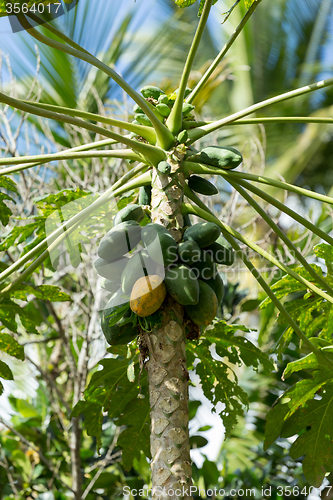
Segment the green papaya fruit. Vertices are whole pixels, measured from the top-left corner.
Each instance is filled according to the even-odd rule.
[[[194,240],[198,244],[200,248],[204,248],[210,245],[217,240],[221,233],[220,228],[215,224],[211,222],[202,222],[204,223],[199,223],[192,226],[186,229],[183,236],[184,241],[190,240]]]
[[[228,241],[221,235],[220,235],[218,239],[213,243],[205,248],[205,250],[210,252],[214,261],[219,264],[230,266],[234,263],[235,259],[235,253],[232,247]]]
[[[171,110],[167,104],[162,103],[158,103],[160,104],[156,105],[156,109],[165,117],[168,117],[171,111]]]
[[[120,282],[118,281],[112,281],[105,278],[102,278],[100,282],[100,287],[114,294],[119,288],[120,284]]]
[[[133,323],[129,321],[131,315],[131,311],[129,305],[129,298],[124,296],[121,290],[118,290],[112,297],[101,314],[101,325],[103,333],[107,341],[111,345],[125,345],[133,340],[138,334],[137,328],[133,326]],[[110,314],[117,314],[118,311],[120,315],[118,321],[114,324],[110,326],[111,319]]]
[[[220,168],[227,169],[233,169],[239,166],[243,159],[241,153],[236,149],[232,147],[225,147],[209,146],[201,151],[197,158],[201,162],[213,166]]]
[[[181,305],[193,305],[198,303],[199,299],[199,283],[191,268],[188,267],[183,264],[176,264],[175,266],[171,266],[166,272],[164,280],[167,291],[173,299]]]
[[[140,223],[144,218],[145,214],[141,206],[136,204],[129,204],[118,212],[114,218],[113,222],[114,226],[115,226],[123,222],[131,220]]]
[[[124,316],[117,324],[110,326],[108,325],[109,318],[107,314],[108,311],[103,311],[102,316],[101,325],[105,338],[109,345],[113,346],[116,345],[126,345],[137,337],[138,333],[137,327],[136,329],[131,322],[126,322],[131,316],[131,309],[124,314]]]
[[[169,95],[163,94],[162,94],[158,97],[158,101],[160,104],[164,104],[169,105],[170,103],[173,104],[173,102],[171,102],[168,96]]]
[[[217,272],[216,265],[211,256],[211,254],[202,250],[201,253],[201,259],[193,264],[191,266],[197,278],[205,279],[209,279],[215,276]]]
[[[108,261],[99,257],[94,263],[94,266],[97,273],[108,280],[118,282],[120,283],[122,273],[126,266],[128,261],[129,261],[128,257],[123,257],[118,260],[112,261]]]
[[[146,186],[141,186],[139,190],[138,203],[141,205],[150,205],[151,203],[151,193],[152,189],[151,185],[144,185]]]
[[[199,280],[199,302],[195,305],[191,305],[185,306],[185,310],[188,315],[193,322],[194,323],[199,326],[208,326],[213,320],[216,316],[218,307],[218,303],[217,298],[215,293],[212,289],[205,281]]]
[[[220,305],[222,301],[224,294],[224,286],[223,281],[219,273],[217,272],[213,277],[207,280],[202,280],[210,286],[215,293],[218,301],[219,306]]]
[[[139,251],[132,256],[129,260],[121,276],[122,291],[129,296],[136,281],[145,276],[158,274],[158,266],[156,262],[152,259],[150,257],[146,251]]]
[[[171,94],[165,95],[160,95],[159,99],[158,97],[158,102],[162,104],[166,104],[170,109],[173,107],[176,97],[176,94],[174,93]]]
[[[189,103],[184,103],[182,107],[182,115],[184,116],[186,116],[196,107],[194,106]]]
[[[151,223],[142,228],[142,240],[147,250],[150,257],[157,263],[166,267],[171,264],[177,259],[178,253],[178,246],[171,234],[170,234],[166,228],[158,224]]]
[[[97,253],[101,258],[109,261],[114,260],[124,255],[135,248],[141,239],[141,227],[138,222],[129,220],[121,223],[113,227],[101,240]]]
[[[186,264],[189,265],[195,264],[196,262],[200,261],[201,257],[201,250],[197,243],[193,240],[189,240],[184,242],[179,243],[178,247],[178,251],[180,259]]]
[[[157,100],[161,94],[165,94],[166,93],[162,90],[155,86],[149,85],[151,86],[144,86],[144,87],[140,89],[141,94],[146,98],[152,98]]]
[[[135,117],[135,121],[136,121],[141,125],[152,127],[153,126],[151,122],[148,117],[144,114],[136,114]]]
[[[157,168],[160,173],[165,174],[169,174],[171,171],[171,165],[166,161],[162,161],[158,164]]]
[[[188,139],[188,134],[187,130],[183,130],[178,134],[177,139],[177,141],[181,144],[185,144]]]
[[[136,114],[144,114],[143,110],[142,110],[138,104],[135,104],[133,107],[133,112]]]
[[[211,196],[217,194],[218,194],[218,190],[215,185],[214,185],[209,181],[199,176],[195,175],[191,175],[188,180],[188,185],[192,190],[196,192],[204,195]]]
[[[192,91],[192,89],[188,88],[187,86],[184,93],[184,98],[186,98]],[[179,91],[179,89],[176,89],[175,92],[177,95]]]

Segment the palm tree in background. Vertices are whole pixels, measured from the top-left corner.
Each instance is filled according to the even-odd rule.
[[[244,34],[233,46],[226,62],[219,67],[208,85],[195,101],[198,110],[202,109],[205,118],[231,112],[296,86],[301,86],[332,73],[332,48],[333,0],[276,0],[273,5],[263,2],[252,23],[245,27]],[[140,4],[127,1],[121,3],[102,1],[97,4],[80,0],[78,7],[57,20],[63,31],[77,42],[96,54],[103,54],[103,62],[111,66],[115,65],[122,75],[135,88],[148,81],[164,85],[165,90],[171,90],[175,80],[180,74],[196,16],[195,9],[177,10],[172,0],[150,0],[151,6],[149,19],[145,19]],[[311,187],[315,185],[330,185],[331,126],[319,124],[267,124],[266,129],[268,171],[280,172],[290,183],[299,178]],[[96,97],[109,106],[114,99],[118,101],[117,108],[123,96],[119,88],[100,72],[79,61],[73,62],[68,56],[40,44],[41,60],[40,74],[43,87],[42,100],[47,103],[79,108],[96,113],[98,107]],[[219,24],[224,18],[222,14],[232,2],[219,2],[215,17],[205,34],[192,76],[193,83],[199,79],[208,64],[215,56],[222,36],[226,39],[246,12],[242,3],[235,9],[222,29]],[[36,65],[34,42],[23,34],[11,36],[0,42],[0,47],[10,55],[14,73],[19,79],[25,90],[31,85],[31,68]],[[332,89],[326,89],[316,95],[286,102],[272,110],[276,115],[327,114],[332,100]],[[239,143],[243,142],[244,133],[254,132],[253,125],[248,128],[234,126],[224,132],[223,138],[239,136]]]

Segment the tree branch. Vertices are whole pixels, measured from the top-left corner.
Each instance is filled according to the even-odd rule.
[[[6,427],[14,434],[19,437],[22,442],[27,446],[38,454],[41,460],[54,475],[57,480],[67,489],[74,493],[74,492],[61,478],[54,470],[51,464],[47,458],[46,458],[42,452],[31,443],[19,432],[14,428],[7,423],[1,416],[0,418],[0,423],[1,423]]]

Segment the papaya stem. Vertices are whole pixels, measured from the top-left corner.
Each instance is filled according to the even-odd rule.
[[[108,139],[104,140],[98,141],[71,148],[66,150],[68,152],[83,151],[100,147],[102,147],[118,143],[118,141]],[[15,166],[17,167],[9,167],[8,169],[4,168],[5,169],[0,169],[0,176],[9,174],[10,173],[16,173],[23,170],[41,165],[43,163],[37,162],[35,163],[31,163],[20,165]]]
[[[198,94],[202,89],[205,85],[214,71],[223,59],[239,35],[261,1],[262,0],[255,0],[233,33],[220,52],[216,57],[213,62],[206,71],[200,80],[190,94],[186,97],[186,102],[192,103]]]
[[[274,221],[270,218],[266,212],[242,187],[233,181],[229,180],[234,189],[238,191],[244,198],[265,221],[273,230],[287,246],[288,248],[294,252],[298,259],[303,265],[306,270],[311,274],[316,282],[320,283],[323,288],[333,296],[333,290],[325,280],[319,275],[316,272],[307,261],[302,254],[287,236]]]
[[[197,163],[195,162],[185,161],[183,164],[185,176],[188,176],[192,173],[214,175],[220,175],[226,178],[227,181],[230,177],[238,182],[239,179],[244,180],[248,180],[279,188],[286,191],[293,192],[301,196],[304,196],[333,205],[333,198],[293,185],[283,181],[276,180],[263,176],[241,172],[223,170],[217,167]]]
[[[124,121],[76,109],[54,105],[37,102],[22,100],[22,102],[44,109],[60,113],[60,112],[66,115],[75,117],[79,117],[84,119],[107,124],[113,126],[132,132],[142,137],[147,140],[150,144],[155,145],[156,143],[156,134],[154,128]]]
[[[95,150],[80,152],[72,152],[64,151],[57,153],[38,155],[17,157],[5,158],[0,158],[0,165],[11,165],[26,164],[35,161],[37,165],[57,160],[99,158],[118,158],[136,161],[140,161],[142,160],[141,156],[135,153],[130,149],[116,149],[112,150],[95,151]],[[8,174],[15,172],[15,166],[0,170],[1,175]]]
[[[68,43],[68,38],[52,26],[52,32],[69,45],[67,45],[47,37],[31,26],[27,19],[23,16],[17,16],[19,21],[25,30],[35,39],[51,47],[62,51],[89,63],[99,69],[106,74],[118,84],[140,107],[151,121],[157,136],[157,145],[163,149],[167,150],[174,144],[174,137],[165,125],[160,122],[148,105],[144,98],[139,95],[119,74],[104,63],[77,44],[73,45]],[[49,30],[47,22],[45,26]]]
[[[328,243],[328,244],[333,245],[333,238],[327,234],[322,230],[300,215],[275,198],[271,196],[265,192],[254,186],[246,181],[238,180],[238,184],[239,184],[255,194],[288,215],[295,220]]]
[[[90,123],[75,117],[70,117],[64,114],[54,112],[42,109],[25,103],[0,92],[0,101],[8,105],[24,112],[66,123],[73,124],[91,131],[92,132],[105,136],[118,141],[126,145],[132,149],[142,154],[154,164],[164,160],[166,156],[164,152],[159,148],[148,144],[144,144],[108,130],[102,127]]]
[[[150,182],[150,172],[147,172],[132,181],[134,182],[139,180],[140,186],[134,186],[128,181],[143,170],[147,168],[147,164],[139,164],[128,172],[104,193],[91,205],[81,211],[63,224],[26,254],[19,259],[4,271],[0,275],[0,281],[4,280],[22,266],[37,255],[41,251],[47,247],[48,243],[52,241],[75,224],[91,213],[97,208],[106,202],[109,196],[118,196],[125,191],[119,191],[126,185],[125,193],[127,189],[134,189],[141,186],[140,182],[147,184]]]
[[[244,119],[239,119],[229,123],[229,126],[257,124],[284,123],[325,123],[329,124],[333,123],[333,118],[329,117],[320,117],[312,116],[308,117],[296,116],[290,117],[263,117]],[[183,122],[183,129],[187,129],[186,130],[199,127],[213,123],[214,122],[208,121],[200,121],[188,120]]]
[[[226,230],[227,232],[253,250],[290,276],[302,284],[306,288],[310,289],[319,296],[333,304],[333,297],[324,292],[311,282],[299,275],[288,266],[280,262],[272,255],[264,250],[256,244],[220,220],[198,199],[200,202],[199,208],[205,219],[218,225],[224,233]],[[196,202],[196,194],[191,199]],[[185,203],[184,209],[193,207],[187,207]],[[189,197],[189,196],[186,192],[186,196]],[[198,213],[194,214],[198,216]]]
[[[333,84],[333,78],[330,78],[287,92],[260,102],[253,105],[226,117],[222,119],[187,132],[190,139],[187,144],[191,144],[202,137],[232,122],[253,113],[270,105],[278,103],[320,89],[325,88]]]
[[[332,364],[326,357],[321,350],[315,347],[302,331],[297,324],[291,317],[283,305],[276,296],[270,287],[262,277],[259,272],[239,246],[228,227],[222,224],[218,224],[219,221],[215,216],[200,208],[192,205],[186,207],[187,213],[191,213],[211,222],[215,222],[221,229],[225,238],[229,242],[247,267],[277,308],[284,317],[286,321],[291,327],[297,335],[304,343],[317,357],[321,361],[331,368]]]
[[[183,71],[178,92],[177,97],[171,112],[167,120],[167,125],[173,134],[177,134],[181,131],[182,125],[182,108],[184,100],[186,87],[190,74],[193,65],[194,59],[200,43],[208,18],[212,4],[212,0],[206,0],[195,35],[192,42]]]

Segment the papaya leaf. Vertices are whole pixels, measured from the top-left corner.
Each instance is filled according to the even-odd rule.
[[[207,445],[208,444],[208,440],[202,436],[200,435],[195,435],[190,437],[190,443],[191,449],[197,448],[201,448]]]
[[[287,416],[289,412],[289,408],[287,404],[275,404],[266,415],[265,438],[264,446],[264,450],[266,450],[279,438],[283,425],[286,420]]]
[[[205,3],[206,0],[200,0],[200,3],[198,15],[200,17],[202,13]],[[212,5],[216,4],[218,0],[213,0]]]
[[[324,259],[327,269],[329,275],[333,276],[333,251],[332,246],[325,243],[320,243],[322,244],[319,244],[314,247],[314,251],[317,257],[320,258]]]
[[[300,291],[306,290],[306,286],[298,281],[290,275],[286,275],[283,277],[271,287],[278,299],[283,298],[292,293]],[[298,275],[308,280],[309,281],[314,282],[313,276],[308,273],[308,271],[301,266],[293,268],[293,269]],[[322,270],[319,266],[313,264],[311,266],[321,278],[325,280]],[[268,306],[271,302],[271,298],[267,298],[261,302],[259,308],[262,309]]]
[[[33,295],[37,298],[44,300],[48,300],[52,302],[63,302],[68,301],[73,302],[69,295],[61,291],[58,286],[49,285],[31,286],[33,285],[19,284],[14,291],[10,292],[11,297],[22,300],[26,300],[28,295]]]
[[[1,301],[0,310],[0,320],[4,326],[13,332],[17,333],[17,323],[15,317],[15,315],[19,313],[20,307],[19,305],[9,299],[6,298]]]
[[[122,457],[123,466],[127,472],[132,468],[134,458],[139,460],[141,450],[145,453],[146,457],[150,458],[150,451],[149,447],[150,437],[150,407],[147,400],[137,399],[128,403],[128,404],[124,410],[123,415],[115,422],[117,426],[127,425],[127,428],[119,435],[118,444],[123,448]]]
[[[17,194],[18,194],[17,185],[12,179],[6,176],[1,176],[0,179],[0,187],[7,190],[14,192]]]
[[[13,375],[11,370],[9,366],[4,362],[0,360],[0,377],[6,380],[13,380]]]
[[[18,315],[23,326],[27,331],[29,333],[33,333],[37,334],[40,333],[36,330],[36,326],[40,326],[42,322],[42,318],[39,312],[35,306],[32,302],[27,303],[24,307],[22,307],[16,303],[7,296],[5,296],[0,303],[0,320],[3,325],[7,328],[13,332],[17,333],[17,322],[16,315]],[[29,285],[28,288],[29,291]]]
[[[103,418],[102,405],[98,403],[90,401],[84,400],[80,400],[75,406],[71,414],[71,417],[79,417],[82,413],[84,416],[84,425],[86,429],[88,435],[96,437],[97,443],[97,449],[101,448],[101,442],[102,428]]]
[[[312,377],[298,382],[281,395],[278,401],[268,413],[266,417],[265,440],[264,450],[266,450],[280,435],[282,438],[282,428],[286,431],[289,427],[288,421],[293,414],[299,410],[299,408],[308,406],[311,401],[317,392],[323,388],[326,384],[330,384],[333,379],[332,371],[323,369],[322,368],[318,370],[315,370]],[[289,401],[284,402],[285,398]]]
[[[114,307],[112,311],[107,317],[108,319],[109,317],[109,325],[110,327],[118,323],[119,320],[122,319],[126,312],[129,310],[130,306],[129,302],[124,304]],[[130,319],[129,317],[127,323],[132,321],[131,317]]]
[[[42,210],[44,214],[49,215],[49,212],[59,208],[66,204],[76,200],[79,198],[86,196],[90,193],[79,188],[72,189],[68,187],[68,189],[63,190],[56,193],[52,193],[47,195],[36,198],[33,200],[36,204],[38,208]]]
[[[9,200],[15,203],[12,197],[8,195],[7,191],[13,192],[17,194],[18,193],[17,189],[16,184],[13,180],[5,176],[0,176],[0,188],[4,189],[6,192],[0,191],[0,219],[1,223],[5,226],[8,224],[10,216],[12,215],[12,213],[8,206],[4,202],[4,200]]]
[[[291,458],[296,459],[304,455],[303,464],[303,473],[310,484],[319,487],[324,479],[326,473],[331,471],[333,466],[333,429],[332,425],[333,419],[333,384],[331,383],[324,388],[320,393],[321,399],[314,399],[307,404],[306,407],[298,409],[287,422],[283,425],[281,437],[290,437],[299,433],[298,437],[289,450]]]
[[[252,5],[254,2],[254,0],[245,0],[245,5],[248,10]]]
[[[45,238],[45,221],[52,213],[64,206],[78,199],[87,196],[89,193],[78,188],[74,189],[66,189],[54,194],[50,194],[46,196],[35,198],[34,201],[41,213],[41,215],[35,215],[25,219],[17,217],[15,219],[25,223],[20,226],[16,225],[4,238],[0,245],[0,250],[4,251],[9,249],[12,245],[28,242],[22,254],[26,253],[38,243]],[[0,188],[1,186],[1,179],[7,179],[6,186],[9,189],[11,185],[7,178],[1,177],[0,180]],[[31,237],[35,234],[36,239],[31,241]]]
[[[251,342],[243,336],[237,336],[234,334],[238,331],[249,332],[247,328],[242,325],[229,325],[224,321],[220,321],[211,329],[206,330],[204,335],[201,339],[208,349],[210,345],[215,344],[215,348],[218,355],[222,357],[227,357],[231,363],[241,365],[242,361],[247,366],[253,366],[256,370],[259,366],[259,363],[262,363],[265,369],[270,371],[274,369],[273,365],[266,354],[264,353]]]
[[[176,4],[177,5],[182,8],[184,8],[188,7],[192,5],[197,1],[195,0],[174,0]]]
[[[324,300],[319,296],[306,289],[306,286],[300,283],[292,277],[287,275],[272,285],[272,289],[278,299],[286,299],[284,305],[287,311],[294,321],[298,323],[303,332],[309,337],[317,336],[330,342],[332,337],[333,325],[333,309],[332,304]],[[317,265],[312,264],[311,266],[321,278],[331,286],[333,285],[333,278],[331,271],[333,264],[333,259],[332,250],[328,244],[320,244],[315,247],[315,252],[318,258],[325,259],[328,274],[324,275],[322,269]],[[285,319],[282,315],[278,315],[278,320],[281,325],[286,325],[286,330],[277,343],[277,352],[281,353],[284,346],[290,343],[293,337],[293,331],[286,323]],[[294,267],[294,271],[311,282],[314,282],[313,277],[309,275],[308,271],[301,267]],[[262,309],[272,305],[271,299],[267,298],[260,304],[259,308]],[[321,284],[316,283],[320,288]]]
[[[85,417],[84,424],[89,435],[97,437],[98,442],[97,447],[100,448],[100,442],[102,419],[103,412],[108,412],[108,416],[115,420],[116,425],[132,425],[134,416],[127,410],[135,406],[141,389],[142,394],[147,396],[140,400],[140,408],[136,406],[138,409],[138,426],[140,423],[140,419],[144,417],[146,411],[149,412],[149,404],[147,394],[147,375],[145,371],[141,376],[140,381],[140,388],[138,381],[130,382],[127,375],[127,370],[131,360],[121,357],[104,359],[100,363],[104,368],[94,373],[88,386],[84,392],[84,400],[77,403],[72,412],[71,416],[78,416],[82,413]],[[142,450],[146,453],[147,449],[144,443],[140,440],[137,446],[143,446]],[[148,410],[143,410],[144,404]],[[126,443],[126,436],[122,438]],[[136,429],[132,429],[135,434]],[[139,369],[134,371],[138,373]],[[121,423],[119,423],[121,417]]]
[[[293,373],[297,372],[301,370],[307,370],[320,369],[322,365],[315,354],[312,353],[300,359],[293,362],[289,363],[284,371],[282,378],[284,380],[290,376]],[[333,378],[333,346],[327,346],[322,349],[326,356],[332,363],[332,380]]]
[[[18,359],[23,361],[25,359],[24,352],[24,348],[10,335],[1,331],[0,332],[0,350],[3,351],[9,355],[17,358]]]
[[[246,394],[237,383],[238,382],[236,374],[232,371],[234,380],[229,377],[231,370],[228,365],[213,358],[209,348],[211,344],[208,340],[198,343],[190,342],[187,343],[187,348],[190,354],[189,358],[196,362],[195,367],[195,372],[200,378],[203,391],[208,400],[213,404],[215,412],[218,403],[223,401],[224,407],[220,412],[226,431],[227,436],[231,431],[237,422],[237,417],[243,415],[244,409],[248,407],[248,399]]]
[[[44,218],[33,217],[38,221],[29,223],[25,225],[19,226],[15,225],[9,233],[5,236],[0,245],[0,251],[4,251],[9,250],[9,248],[15,244],[15,242],[18,244],[25,242],[33,235],[34,231],[40,229],[44,227]],[[23,219],[17,218],[15,220],[21,220]]]

